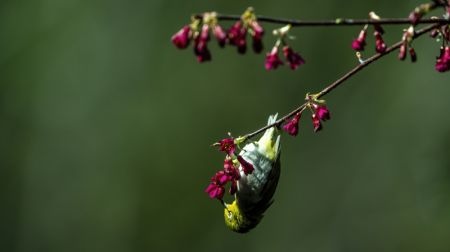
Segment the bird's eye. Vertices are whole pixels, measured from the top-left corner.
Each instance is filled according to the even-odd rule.
[[[231,219],[233,215],[232,216],[232,212],[229,211],[228,214],[228,218]]]

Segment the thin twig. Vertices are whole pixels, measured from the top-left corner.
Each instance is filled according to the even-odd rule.
[[[312,20],[310,21],[306,20],[290,19],[267,17],[258,15],[257,18],[258,21],[276,24],[281,24],[285,25],[290,24],[294,27],[295,26],[352,26],[356,25],[377,24],[394,25],[407,24],[411,24],[411,20],[407,18],[382,18],[378,20],[366,19],[346,19],[338,18],[330,20]],[[450,20],[443,18],[426,18],[418,21],[418,24],[450,24]],[[220,20],[236,21],[241,19],[241,16],[237,15],[217,14],[217,18]],[[203,14],[196,14],[195,17],[202,18]]]
[[[350,26],[355,25],[378,24],[392,25],[407,24],[411,24],[411,20],[408,18],[382,18],[378,20],[370,19],[356,19],[338,18],[330,20],[316,20],[312,21],[292,19],[278,18],[269,17],[257,15],[257,21],[285,25],[289,24],[292,26]],[[443,18],[428,18],[418,20],[417,24],[450,24],[450,20]],[[239,15],[217,14],[217,19],[220,20],[237,21],[241,19],[241,16]],[[441,6],[446,7],[446,2],[442,0],[436,0],[431,2],[428,7],[430,11],[435,8]],[[196,14],[193,16],[200,19],[203,18],[203,14]]]
[[[367,59],[362,63],[358,65],[345,74],[340,78],[326,87],[321,91],[317,94],[317,98],[323,97],[339,86],[352,76],[359,72],[372,63],[396,50],[403,44],[403,40],[402,40],[385,49],[387,50],[383,53],[378,53]],[[300,106],[278,120],[272,124],[263,127],[251,133],[244,135],[245,140],[251,139],[253,137],[274,126],[279,127],[281,126],[281,124],[296,114],[300,112],[301,114],[306,107],[307,101]],[[434,24],[416,31],[414,37],[414,39],[440,26],[440,24]]]

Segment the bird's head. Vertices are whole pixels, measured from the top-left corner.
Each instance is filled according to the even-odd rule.
[[[226,226],[232,230],[233,231],[239,233],[246,233],[255,227],[260,221],[262,217],[262,215],[255,218],[250,218],[245,215],[241,210],[238,205],[236,200],[234,200],[232,204],[228,204],[224,203],[223,204],[225,208],[224,211],[224,217]]]
[[[236,200],[234,200],[232,204],[224,204],[224,217],[226,226],[232,230],[239,233],[245,233],[245,232],[249,231],[248,225],[248,221],[244,214],[240,210]]]

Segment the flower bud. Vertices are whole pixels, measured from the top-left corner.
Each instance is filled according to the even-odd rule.
[[[223,48],[225,45],[227,37],[226,33],[224,31],[221,26],[217,25],[216,24],[213,28],[213,33],[216,38],[218,42],[219,46]]]
[[[188,47],[190,40],[191,29],[190,28],[188,25],[185,25],[181,30],[174,34],[171,38],[172,43],[178,48],[180,49],[184,49]]]
[[[410,47],[409,49],[410,59],[411,57],[411,62],[416,62],[417,60],[417,55],[414,49],[415,48]]]
[[[398,59],[403,61],[403,59],[404,61],[406,57],[407,43],[403,43],[400,47],[398,57]]]
[[[283,49],[283,53],[286,59],[289,63],[290,64],[290,68],[293,70],[297,69],[299,65],[305,64],[305,62],[303,58],[297,53],[292,50],[289,46],[284,46]]]
[[[365,28],[360,31],[358,38],[355,39],[352,43],[352,48],[357,51],[363,51],[366,44],[366,39],[367,31]]]
[[[268,70],[277,69],[279,65],[282,65],[283,63],[280,59],[278,55],[278,48],[279,47],[275,46],[270,53],[267,53],[265,62],[265,66],[266,70]]]

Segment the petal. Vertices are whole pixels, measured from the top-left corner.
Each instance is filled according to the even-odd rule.
[[[237,158],[241,165],[243,171],[245,175],[251,174],[254,170],[254,168],[252,164],[246,161],[243,157],[239,155]]]

